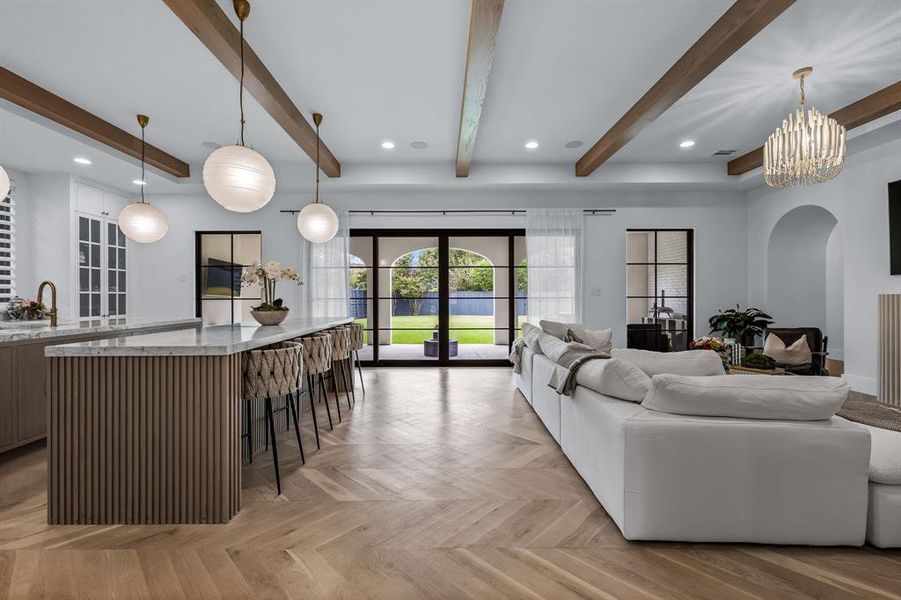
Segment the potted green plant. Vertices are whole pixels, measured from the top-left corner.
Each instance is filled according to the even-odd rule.
[[[245,268],[241,278],[242,286],[260,285],[261,289],[262,302],[259,306],[252,307],[251,314],[256,321],[262,325],[278,325],[287,318],[290,309],[284,305],[282,298],[277,298],[275,293],[276,283],[281,280],[295,281],[300,285],[300,275],[293,267],[280,265],[277,261],[269,261],[263,265],[255,261],[250,266]]]
[[[16,296],[8,305],[7,311],[12,319],[24,321],[34,321],[45,320],[47,317],[47,310],[45,305],[40,301],[23,298]]]
[[[719,311],[708,320],[712,333],[718,331],[722,333],[724,337],[736,339],[743,347],[753,347],[757,335],[762,335],[768,325],[773,323],[772,317],[759,309],[752,307],[742,310],[738,304],[736,307]]]

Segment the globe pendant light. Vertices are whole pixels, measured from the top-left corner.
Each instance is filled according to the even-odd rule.
[[[1,165],[0,168],[0,201],[4,200],[7,196],[11,188],[11,184],[10,179],[7,173]]]
[[[145,115],[138,115],[137,119],[141,129],[141,200],[128,205],[121,210],[117,218],[119,228],[128,239],[140,243],[153,243],[162,238],[168,230],[168,223],[164,214],[156,207],[145,200],[145,146],[144,131],[149,122],[149,117]]]
[[[225,146],[214,151],[206,160],[203,169],[203,182],[210,196],[219,204],[229,211],[244,213],[256,211],[266,205],[271,199],[274,193],[276,183],[273,169],[263,156],[244,144],[244,117],[243,94],[244,64],[244,22],[250,14],[250,3],[246,0],[233,0],[234,8],[240,22],[240,54],[241,66],[239,99],[241,119],[240,124],[240,144]]]
[[[307,205],[299,212],[297,219],[297,226],[299,231],[304,238],[313,243],[324,243],[330,241],[336,234],[340,223],[334,210],[322,202],[319,195],[320,169],[320,146],[319,127],[323,118],[321,114],[314,113],[313,118],[316,129],[317,138],[316,161],[316,189],[314,202]]]
[[[770,187],[783,188],[796,185],[806,185],[827,181],[837,176],[842,170],[846,152],[846,129],[834,119],[812,107],[805,112],[805,102],[804,79],[812,73],[812,66],[795,70],[792,76],[800,82],[800,103],[795,113],[783,121],[781,127],[772,133],[764,146],[764,180]]]

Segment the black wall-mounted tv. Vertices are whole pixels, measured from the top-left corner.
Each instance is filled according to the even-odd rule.
[[[901,275],[901,180],[888,184],[889,201],[888,205],[889,213],[890,260],[890,271],[891,275]]]

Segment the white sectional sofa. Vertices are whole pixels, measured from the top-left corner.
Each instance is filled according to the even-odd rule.
[[[872,443],[870,470],[869,499],[867,535],[867,541],[875,546],[885,548],[901,548],[901,433],[873,427],[865,426],[870,431]]]
[[[826,545],[863,545],[867,529],[870,436],[866,428],[837,417],[822,421],[781,421],[677,415],[650,410],[637,403],[613,398],[579,385],[572,396],[562,396],[546,385],[554,362],[524,347],[521,371],[515,383],[624,535],[628,540],[655,540]],[[893,495],[887,502],[901,503],[901,493]]]

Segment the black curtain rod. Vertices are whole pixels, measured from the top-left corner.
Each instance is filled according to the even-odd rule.
[[[456,214],[473,214],[494,213],[503,215],[510,214],[508,215],[526,214],[526,209],[451,209],[443,210],[439,209],[407,210],[396,210],[376,209],[368,210],[356,209],[347,211],[351,214],[363,214],[373,216],[377,214],[437,214],[441,215]],[[601,208],[596,209],[584,209],[583,214],[592,216],[600,214],[607,215],[615,213],[617,209]],[[280,213],[296,214],[301,211],[298,209],[282,209]]]

